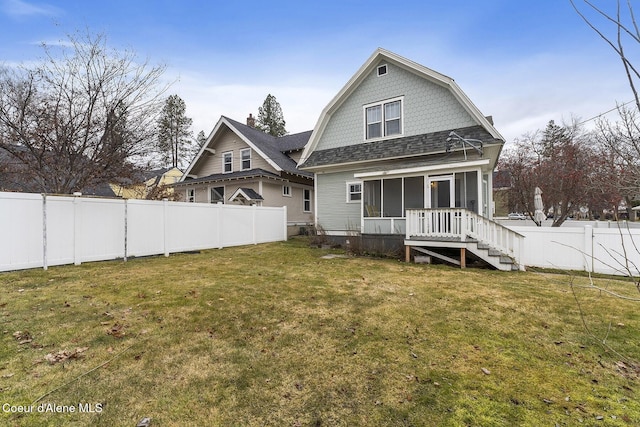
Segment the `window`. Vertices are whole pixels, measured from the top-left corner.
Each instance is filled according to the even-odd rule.
[[[222,154],[223,158],[223,173],[229,173],[233,172],[233,156],[232,152],[226,152]]]
[[[363,213],[364,217],[380,217],[381,215],[382,202],[381,199],[381,180],[375,180],[371,181],[364,181],[364,190]]]
[[[311,212],[311,191],[308,189],[304,189],[303,192],[303,211],[306,212]]]
[[[187,189],[186,192],[186,196],[187,202],[195,202],[195,189]]]
[[[210,189],[210,203],[224,203],[224,187],[213,187],[211,188]]]
[[[283,185],[282,190],[282,192],[283,196],[290,197],[291,197],[291,187],[287,185]]]
[[[402,134],[402,99],[395,99],[387,102],[365,106],[366,139],[373,139]]]
[[[347,203],[354,202],[359,202],[362,198],[362,184],[358,182],[355,182],[351,183],[347,183]]]
[[[379,76],[383,76],[387,74],[387,66],[388,65],[384,64],[377,67],[377,75]]]
[[[241,157],[241,170],[246,170],[251,169],[251,150],[249,147],[248,149],[244,149],[240,151]]]

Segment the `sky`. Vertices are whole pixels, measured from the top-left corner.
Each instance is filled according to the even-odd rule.
[[[67,35],[86,31],[105,34],[110,48],[133,50],[141,61],[167,66],[163,79],[171,85],[167,93],[179,95],[186,103],[187,115],[192,118],[194,135],[202,130],[208,135],[222,114],[243,123],[250,112],[254,117],[268,94],[274,95],[281,106],[289,133],[313,130],[322,110],[379,46],[453,78],[484,115],[492,115],[495,126],[508,142],[545,127],[548,122],[584,121],[587,128],[593,126],[595,117],[633,99],[619,56],[576,13],[569,0],[415,0],[405,1],[353,0],[297,1],[141,0],[76,1],[0,0],[0,65],[28,64],[43,57],[42,42],[53,44],[65,40]],[[615,35],[611,26],[579,0],[574,3],[606,33]],[[606,11],[615,14],[614,0],[592,0]],[[628,43],[631,62],[639,54]],[[636,8],[640,14],[640,0],[630,0]]]

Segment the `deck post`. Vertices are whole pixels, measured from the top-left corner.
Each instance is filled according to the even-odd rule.
[[[411,247],[409,245],[405,245],[405,262],[409,263],[410,261],[410,255]]]
[[[460,268],[466,268],[466,248],[462,247],[464,248],[460,248]]]

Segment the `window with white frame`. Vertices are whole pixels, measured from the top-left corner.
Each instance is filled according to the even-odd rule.
[[[210,190],[210,203],[224,203],[224,187],[222,186],[220,187],[211,187]]]
[[[233,153],[231,152],[226,152],[222,154],[223,169],[223,173],[229,173],[233,172]]]
[[[240,151],[241,159],[241,170],[247,170],[251,169],[251,150],[252,149],[248,148]]]
[[[362,198],[362,182],[349,182],[345,185],[347,185],[347,203],[352,203],[357,202],[359,203]]]
[[[374,104],[365,105],[365,138],[368,140],[398,135],[402,135],[403,130],[402,119],[402,98],[400,98]]]
[[[187,202],[195,202],[195,189],[187,189],[186,192],[186,198]]]
[[[303,189],[303,211],[306,212],[311,212],[311,190],[307,189]]]
[[[291,197],[291,187],[288,185],[283,185],[282,188],[282,192],[283,196],[290,197]]]

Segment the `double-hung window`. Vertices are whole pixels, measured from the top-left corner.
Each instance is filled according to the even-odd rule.
[[[222,154],[223,158],[223,173],[229,173],[233,172],[233,153],[231,152],[226,152]]]
[[[303,211],[306,212],[311,212],[311,191],[308,189],[304,189],[303,192]]]
[[[251,150],[252,149],[248,148],[240,151],[241,159],[241,170],[247,170],[251,169]]]
[[[365,123],[366,127],[365,131],[367,140],[392,136],[397,135],[401,135],[403,131],[402,120],[402,99],[400,98],[365,106]]]
[[[210,190],[210,203],[224,203],[224,187],[211,187]]]
[[[362,198],[362,183],[358,182],[348,182],[347,185],[347,203],[354,202],[359,202]]]

